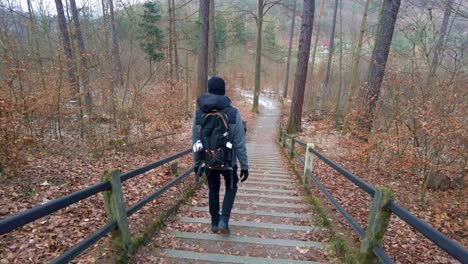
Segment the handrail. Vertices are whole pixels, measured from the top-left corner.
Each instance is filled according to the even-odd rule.
[[[114,222],[107,224],[86,238],[50,262],[53,264],[66,263],[72,260],[98,241],[109,233],[117,227],[117,224]]]
[[[192,149],[188,149],[183,151],[165,158],[164,158],[153,163],[148,164],[144,166],[122,174],[121,175],[120,177],[122,182],[126,181],[136,176],[158,167],[167,163],[183,156],[190,153]]]
[[[363,190],[372,196],[374,196],[375,190],[375,188],[370,185],[353,174],[323,155],[314,149],[309,147],[308,151],[312,152],[314,154],[318,157],[328,165],[344,176],[349,180],[352,182],[361,189]]]
[[[192,167],[186,171],[182,174],[156,191],[145,198],[136,203],[129,208],[127,210],[127,216],[130,216],[136,212],[148,203],[150,202],[159,196],[171,187],[188,176],[191,172],[193,172],[194,167]]]
[[[26,210],[15,215],[10,216],[4,219],[0,220],[0,235],[2,235],[36,220],[66,207],[70,205],[78,202],[96,194],[103,191],[110,189],[110,184],[107,182],[102,182],[97,184],[75,192],[70,194],[48,202],[42,205]]]
[[[468,251],[455,241],[449,238],[425,222],[418,218],[407,210],[396,203],[397,202],[392,201],[385,206],[385,207],[430,240],[440,248],[456,259],[464,263],[468,263]],[[369,195],[374,196],[375,192],[375,188],[328,158],[313,148],[308,148],[307,151],[313,154],[323,161],[326,164],[344,176],[355,185],[369,194]],[[325,196],[343,216],[360,237],[364,236],[365,232],[349,214],[333,197],[327,190],[310,171],[309,175],[313,182]],[[381,247],[374,247],[373,250],[374,254],[384,263],[394,263],[386,254]],[[306,146],[308,144],[284,133],[282,133],[281,139],[288,138],[292,140],[297,144],[302,146]],[[300,156],[292,148],[290,151],[296,156]],[[293,143],[289,147],[294,145]]]
[[[328,191],[319,181],[312,173],[309,173],[310,177],[313,182],[325,196],[335,207],[343,216],[345,219],[361,238],[365,236],[365,231],[349,213],[339,203]]]
[[[104,181],[67,195],[63,196],[39,206],[27,210],[0,220],[0,235],[5,234],[15,229],[23,226],[29,223],[73,204],[104,191],[111,190],[111,183],[108,181]],[[50,262],[53,263],[64,263],[69,262],[109,233],[117,227],[116,221],[112,221],[107,224],[84,239]],[[192,149],[188,149],[181,152],[177,153],[141,167],[119,175],[120,182],[123,182],[153,169],[161,166],[190,153]],[[141,200],[126,210],[127,217],[135,213],[145,205],[159,196],[171,187],[185,178],[193,171],[193,166],[182,174],[147,197]]]
[[[390,202],[386,207],[390,210],[401,219],[414,228],[442,249],[455,258],[463,263],[468,263],[468,251],[455,241],[450,239],[434,228],[425,222],[421,220],[412,214],[404,208],[394,202]]]

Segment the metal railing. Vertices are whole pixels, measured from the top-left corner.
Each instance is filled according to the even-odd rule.
[[[125,205],[122,190],[122,182],[161,166],[177,159],[191,153],[191,148],[183,151],[144,166],[122,174],[117,171],[111,173],[114,177],[105,178],[102,182],[59,198],[9,217],[0,220],[0,236],[34,221],[99,193],[104,192],[105,196],[106,213],[109,219],[107,224],[84,239],[50,262],[53,263],[66,263],[72,260],[112,231],[117,229],[116,236],[122,236],[122,233],[128,232],[128,225],[127,218],[138,211],[144,206],[159,196],[171,187],[185,178],[193,171],[193,166],[171,181],[145,198],[137,202],[128,208],[125,208]],[[124,246],[122,249],[127,251],[132,246],[124,241]],[[120,212],[115,211],[115,202],[119,205]]]
[[[357,222],[329,192],[312,172],[312,157],[315,156],[346,178],[359,188],[369,194],[373,199],[373,207],[376,202],[376,193],[381,193],[380,188],[375,188],[328,158],[316,150],[312,144],[304,142],[288,135],[281,131],[280,139],[283,147],[288,147],[290,158],[296,158],[304,167],[303,183],[307,184],[309,177],[312,182],[325,196],[344,218],[361,239],[361,253],[363,253],[363,242],[371,240],[369,244],[373,253],[382,263],[394,263],[392,259],[386,254],[382,248],[382,239],[378,239],[371,237],[369,230],[373,224],[370,219],[366,230],[360,226]],[[391,199],[381,205],[378,210],[386,210],[394,214],[427,238],[440,248],[462,263],[468,263],[468,250],[463,247],[411,213],[407,210]],[[296,144],[306,149],[304,158],[303,159],[294,148]],[[388,219],[383,228],[383,235],[388,223]],[[374,208],[371,208],[371,215]],[[289,139],[290,143],[286,143]]]

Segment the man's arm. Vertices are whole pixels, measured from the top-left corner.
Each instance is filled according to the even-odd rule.
[[[240,114],[238,111],[236,117],[236,122],[234,127],[232,141],[233,139],[233,147],[235,151],[235,153],[239,161],[241,166],[241,170],[248,170],[248,161],[246,144],[246,140],[244,128],[241,118]]]

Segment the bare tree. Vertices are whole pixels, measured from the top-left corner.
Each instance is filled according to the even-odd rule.
[[[178,54],[178,40],[176,26],[176,16],[175,9],[176,11],[175,4],[175,0],[171,0],[172,4],[172,30],[173,43],[174,55],[174,65],[175,77],[178,82],[180,78],[180,76],[179,55]]]
[[[337,92],[335,109],[334,118],[335,125],[338,125],[342,117],[341,115],[341,111],[340,106],[341,108],[342,87],[342,76],[343,70],[342,72],[343,60],[343,23],[342,14],[343,4],[343,0],[340,0],[340,9],[339,13],[340,23],[340,37],[339,58],[339,79]]]
[[[290,64],[292,49],[292,45],[294,34],[296,16],[297,0],[293,0],[293,6],[291,20],[291,25],[289,37],[288,54],[286,67],[285,78],[285,82],[283,92],[283,98],[287,97],[289,78],[290,68]]]
[[[351,72],[350,91],[347,100],[347,104],[346,104],[344,113],[346,114],[344,124],[342,131],[342,134],[347,134],[349,129],[349,124],[351,116],[350,115],[350,110],[352,105],[352,101],[355,94],[357,84],[358,76],[358,69],[360,61],[363,41],[364,36],[366,28],[366,23],[368,14],[368,10],[370,5],[371,0],[366,0],[363,14],[361,22],[358,40],[353,56],[352,63],[353,61]]]
[[[443,48],[443,46],[447,33],[449,18],[452,10],[453,0],[447,0],[446,3],[443,19],[439,33],[438,39],[434,48],[433,52],[433,56],[431,64],[429,66],[429,72],[427,80],[427,85],[428,87],[432,86],[432,82],[435,76],[436,76],[436,72],[439,65],[439,57],[442,52]]]
[[[77,94],[79,91],[76,75],[75,76],[76,69],[71,45],[70,36],[68,31],[67,22],[65,16],[63,5],[61,0],[55,0],[55,2],[57,13],[59,28],[61,33],[64,52],[65,56],[68,61],[67,63],[68,67],[68,77],[72,88]]]
[[[398,15],[400,4],[400,0],[384,0],[380,11],[378,27],[376,34],[374,47],[371,58],[371,62],[369,70],[367,90],[365,101],[366,108],[360,121],[360,126],[363,131],[370,134],[374,118],[376,103],[379,98],[382,82],[384,77],[386,64],[387,62],[391,44],[396,21]]]
[[[296,70],[294,85],[294,89],[289,120],[288,119],[287,133],[295,133],[302,130],[301,125],[302,110],[303,106],[305,85],[306,81],[310,51],[311,39],[313,24],[315,0],[304,0],[303,5],[301,32],[299,40],[298,55],[298,60]]]
[[[75,0],[70,0],[70,4],[74,25],[79,57],[80,63],[79,67],[80,81],[82,85],[84,93],[84,101],[86,109],[88,114],[92,114],[92,99],[90,91],[89,82],[89,78],[87,72],[87,65],[88,65],[86,57],[86,51],[81,29],[78,11]]]
[[[120,51],[117,34],[114,13],[114,9],[113,0],[109,0],[108,2],[109,6],[110,22],[110,29],[112,37],[112,44],[111,55],[112,67],[113,71],[112,84],[110,85],[115,86],[116,83],[117,84],[123,85],[124,81],[122,68],[120,56]]]
[[[312,86],[312,85],[314,70],[316,55],[316,53],[318,45],[318,41],[320,33],[320,29],[321,23],[320,23],[323,12],[324,7],[326,0],[322,0],[320,1],[319,14],[316,21],[316,35],[314,41],[314,46],[312,54],[312,59],[310,68],[309,79],[309,85]]]
[[[200,32],[200,39],[198,63],[198,82],[197,97],[207,90],[208,63],[208,52],[209,30],[209,12],[210,0],[200,0],[199,9],[199,16],[201,29]]]
[[[254,96],[252,111],[258,113],[259,111],[258,107],[259,103],[259,99],[261,80],[261,71],[262,41],[262,37],[263,25],[264,17],[272,7],[281,2],[280,0],[258,0],[257,5],[257,13],[254,17],[256,21],[257,28],[256,41],[256,49],[255,72]]]
[[[169,42],[168,49],[169,71],[169,78],[172,79],[174,78],[174,73],[173,68],[174,70],[173,61],[173,35],[173,27],[172,25],[173,21],[172,14],[172,9],[173,9],[171,0],[167,0],[168,10],[169,24],[168,27],[168,33],[169,37],[168,38]]]
[[[36,23],[36,19],[34,13],[32,5],[31,0],[27,0],[28,11],[29,15],[29,21],[30,35],[29,40],[33,56],[39,67],[41,83],[43,90],[46,86],[43,72],[43,64],[40,52],[40,47],[38,38],[39,38],[36,28],[37,27]]]
[[[324,91],[328,91],[328,84],[330,79],[332,62],[333,60],[333,55],[335,47],[334,46],[335,31],[338,6],[338,1],[340,0],[335,0],[333,16],[332,24],[332,28],[330,34],[329,45],[329,52],[328,57],[326,74],[323,86]]]
[[[210,70],[210,75],[214,76],[215,74],[216,76],[216,66],[217,62],[216,53],[216,40],[215,9],[215,1],[211,0],[210,4],[210,8],[209,21],[210,19],[209,25],[210,23],[209,32],[209,39],[210,39],[209,44],[209,48]]]

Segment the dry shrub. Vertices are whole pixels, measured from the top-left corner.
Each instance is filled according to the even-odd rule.
[[[185,103],[185,85],[181,82],[167,82],[160,85],[155,85],[152,90],[147,91],[142,98],[141,105],[143,109],[142,115],[138,117],[141,121],[149,123],[149,132],[167,132],[179,129],[182,123],[187,117],[185,113],[186,108]]]
[[[389,69],[387,75],[379,105],[373,132],[369,140],[369,148],[366,152],[371,161],[389,174],[395,175],[399,172],[408,172],[419,176],[421,186],[426,187],[431,176],[447,178],[450,182],[450,187],[458,187],[462,185],[467,161],[466,148],[468,140],[467,133],[466,104],[467,92],[462,83],[455,78],[445,82],[437,82],[431,87],[425,86],[425,77],[407,74]],[[422,198],[424,197],[424,187]]]
[[[0,97],[0,178],[13,176],[18,172],[18,167],[25,164],[27,160],[26,157],[28,148],[31,142],[31,138],[26,135],[24,127],[21,124],[21,119],[12,106],[12,103]]]

